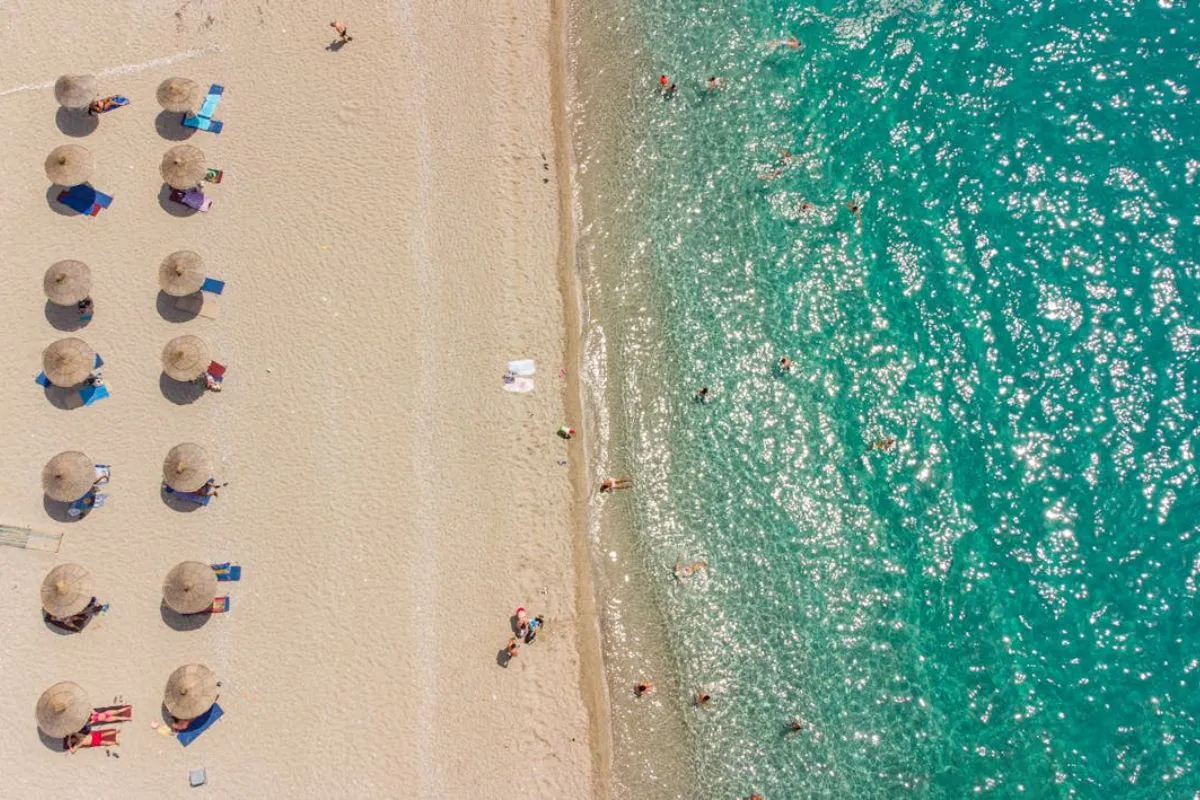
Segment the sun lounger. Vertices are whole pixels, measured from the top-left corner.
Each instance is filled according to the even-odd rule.
[[[203,506],[207,506],[213,497],[191,492],[186,492],[175,490],[164,484],[163,489],[168,494],[181,499],[185,501],[194,503]]]
[[[241,566],[230,562],[226,562],[219,564],[212,564],[211,566],[220,582],[233,582],[240,581],[241,573]]]
[[[204,180],[211,183],[217,184],[221,183],[223,176],[223,170],[212,168],[208,168],[205,175]]]
[[[73,519],[77,519],[93,510],[101,508],[105,505],[107,498],[106,494],[95,492],[94,490],[89,492],[82,497],[73,502],[67,509],[67,515]]]
[[[189,113],[184,116],[182,124],[187,127],[203,130],[219,134],[223,127],[223,123],[212,118],[223,96],[223,86],[216,84],[212,84],[200,109],[194,114]]]
[[[211,206],[212,200],[208,198],[200,191],[194,189],[185,191],[177,190],[172,190],[169,196],[170,201],[181,204],[202,212],[207,212]]]
[[[130,101],[122,95],[114,95],[94,101],[89,107],[89,113],[95,115],[107,112],[124,106],[129,105]]]
[[[229,612],[231,605],[231,601],[229,596],[225,596],[215,598],[210,609],[210,614],[219,614]]]
[[[218,295],[222,294],[226,282],[219,280],[207,276],[203,284],[200,291]]]
[[[111,205],[113,198],[95,189],[87,184],[80,184],[59,193],[56,198],[58,202],[79,213],[94,217],[98,215],[103,208],[107,208]]]
[[[49,388],[52,385],[47,377],[44,372],[40,372],[35,378],[35,383],[45,388]]]
[[[186,115],[181,123],[186,127],[218,134],[223,130],[223,122],[206,117],[195,115]]]
[[[221,381],[227,369],[225,366],[217,362],[211,362],[206,371],[211,376],[217,381]]]
[[[177,738],[183,747],[187,747],[214,723],[223,716],[224,712],[219,704],[215,703],[212,707],[202,715],[192,720],[186,729],[177,733]]]
[[[81,400],[84,406],[89,406],[98,401],[109,397],[109,391],[106,384],[101,384],[96,386],[83,386],[79,388],[78,393]]]
[[[523,360],[516,360],[508,362],[507,369],[510,374],[520,377],[532,377],[536,372],[534,359],[525,359]]]
[[[93,369],[98,370],[103,366],[104,362],[99,353],[95,354]]]

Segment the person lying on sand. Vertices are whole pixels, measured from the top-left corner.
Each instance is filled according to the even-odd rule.
[[[86,728],[81,731],[64,738],[63,745],[69,753],[74,753],[81,748],[117,746],[119,744],[118,739],[119,729],[102,729],[93,731]]]
[[[106,724],[111,723],[132,721],[132,705],[121,705],[94,709],[89,720],[89,725]]]

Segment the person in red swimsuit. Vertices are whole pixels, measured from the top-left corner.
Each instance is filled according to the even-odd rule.
[[[119,744],[118,739],[119,729],[103,729],[91,730],[86,728],[80,732],[70,735],[64,739],[64,746],[70,754],[81,748],[115,746]]]

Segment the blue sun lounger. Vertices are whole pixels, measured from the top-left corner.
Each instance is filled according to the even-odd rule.
[[[194,114],[186,113],[181,123],[187,127],[219,134],[223,127],[223,123],[212,118],[223,95],[223,86],[216,84],[212,84],[206,97],[200,109]]]
[[[240,581],[241,573],[241,566],[230,562],[210,565],[216,575],[219,582]]]
[[[224,712],[220,704],[214,703],[210,709],[199,717],[194,718],[186,729],[177,733],[177,738],[182,746],[187,747],[214,723],[223,716]]]
[[[102,384],[95,386],[83,386],[78,391],[84,406],[89,406],[100,400],[108,398],[110,396],[108,388],[106,384]]]
[[[210,495],[204,495],[196,493],[176,490],[164,484],[163,488],[166,493],[185,501],[194,503],[203,506],[207,506],[212,498]]]
[[[201,287],[201,291],[217,295],[221,295],[225,286],[225,282],[220,280],[209,277],[207,277]]]

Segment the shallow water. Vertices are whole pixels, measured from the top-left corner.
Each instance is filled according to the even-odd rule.
[[[932,3],[700,4],[678,0],[578,4],[573,21],[581,196],[580,266],[589,313],[589,373],[603,438],[596,470],[633,474],[631,496],[598,500],[597,554],[602,566],[620,792],[641,797],[654,785],[697,797],[893,796],[907,789],[942,798],[989,790],[1045,796],[1187,796],[1198,784],[1195,600],[1200,563],[1196,520],[1197,320],[1197,12],[1180,3]],[[638,636],[661,642],[670,677],[650,708],[622,696],[643,654],[629,643]],[[677,558],[707,560],[706,573],[679,583],[670,572]],[[715,695],[710,709],[692,709],[688,698],[700,686]],[[679,85],[674,98],[658,96],[660,72]],[[792,34],[801,51],[765,44]],[[783,354],[796,362],[787,374],[774,367]],[[692,390],[704,385],[711,400],[695,404]],[[714,73],[726,88],[705,89]]]

